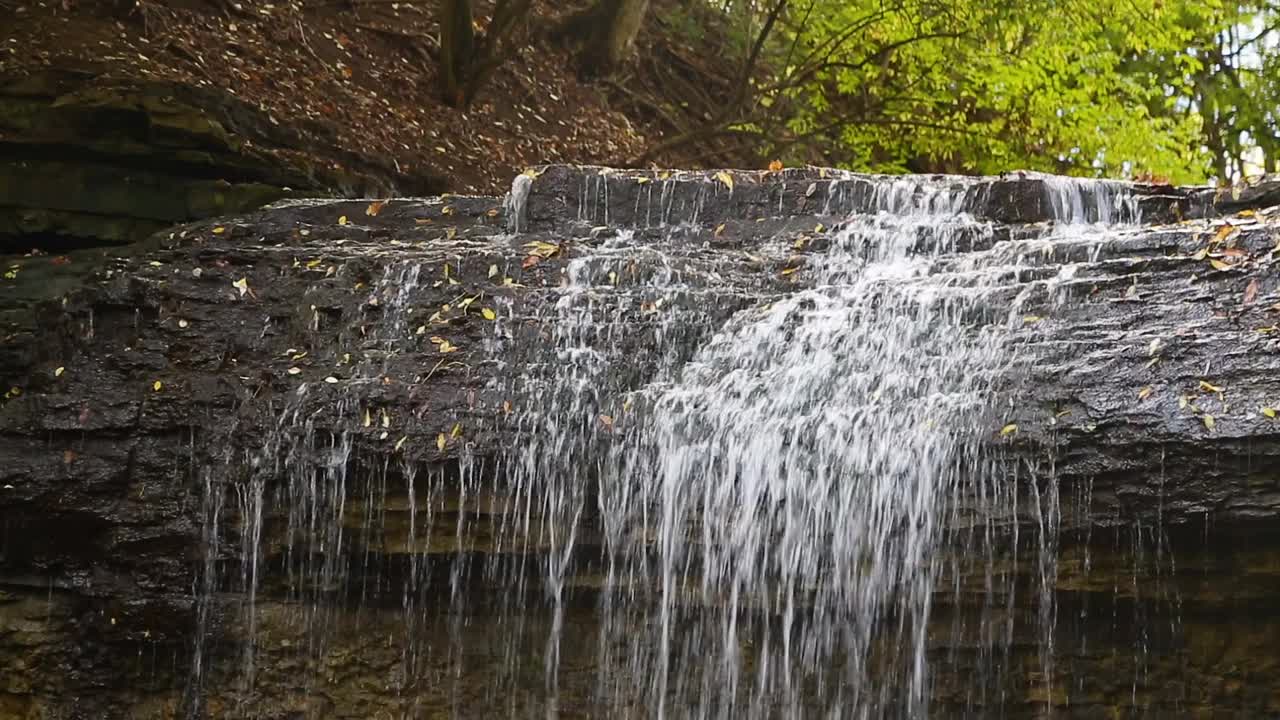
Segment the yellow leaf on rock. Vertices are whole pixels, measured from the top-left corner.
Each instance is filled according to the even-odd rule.
[[[366,408],[364,415],[364,420],[363,425],[367,428],[372,425],[372,419],[370,411]]]
[[[1212,430],[1214,429],[1216,423],[1214,417],[1211,415],[1205,414],[1202,418],[1203,423],[1207,429]]]
[[[1199,386],[1202,390],[1210,392],[1219,393],[1224,391],[1223,387],[1214,385],[1204,380],[1199,381]]]
[[[394,451],[400,451],[407,439],[407,436],[402,436],[397,442],[394,447]]]
[[[1018,426],[1015,424],[1006,424],[1000,431],[1000,436],[1007,436],[1016,433],[1018,430]]]
[[[447,442],[446,436],[443,432],[437,435],[436,446],[440,452],[444,452]]]
[[[496,264],[490,264],[488,271],[488,278],[492,278],[496,276],[499,272],[498,268]]]
[[[337,224],[342,225],[346,225],[348,221],[346,216],[344,215],[338,218]]]
[[[1222,271],[1223,270],[1227,270],[1231,268],[1231,265],[1227,263],[1217,259],[1210,259],[1210,264],[1214,269]]]
[[[462,427],[460,423],[455,423],[451,431],[450,435],[452,438],[456,438],[460,436],[462,432]]]
[[[1137,395],[1140,400],[1149,397],[1153,391],[1153,388],[1150,386],[1145,386],[1139,390]]]
[[[61,366],[57,368],[56,368],[54,372],[55,377],[59,377],[64,373],[65,369],[65,368]]]
[[[221,234],[225,233],[226,229],[224,226],[219,226],[212,229],[213,234]]]
[[[731,192],[734,187],[734,181],[732,176],[728,173],[724,171],[716,172],[715,178],[726,186]]]
[[[160,391],[163,386],[162,381],[156,380],[153,384],[153,391]]]
[[[492,321],[496,319],[496,313],[491,309],[486,307],[481,309],[481,313],[483,317],[487,320]]]
[[[1263,407],[1261,410],[1262,414],[1267,417],[1272,419],[1276,418],[1277,414],[1276,410],[1270,407]]]

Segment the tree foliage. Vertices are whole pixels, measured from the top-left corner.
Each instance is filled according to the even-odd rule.
[[[707,33],[700,40],[721,45],[739,69],[739,78],[722,89],[712,110],[690,123],[671,122],[676,131],[651,152],[713,141],[737,141],[763,158],[835,164],[866,171],[935,171],[988,173],[1023,168],[1081,175],[1129,176],[1182,182],[1235,177],[1275,164],[1280,148],[1276,112],[1280,105],[1276,7],[1268,2],[1245,4],[1218,0],[722,0],[711,23],[699,7],[689,11],[702,22],[684,23],[685,33]]]

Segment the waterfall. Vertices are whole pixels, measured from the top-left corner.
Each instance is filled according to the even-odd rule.
[[[816,228],[822,250],[799,255],[800,241],[781,240],[757,252],[781,268],[782,286],[723,255],[710,273],[678,225],[646,236],[624,230],[572,260],[554,309],[536,323],[550,333],[550,349],[537,349],[513,392],[526,400],[521,444],[509,461],[513,483],[540,526],[519,528],[544,543],[547,599],[558,617],[573,555],[590,514],[598,517],[603,570],[597,702],[618,712],[639,706],[655,717],[923,717],[931,714],[930,634],[980,637],[989,654],[1007,653],[1016,588],[1002,576],[1000,537],[1017,544],[1019,502],[1037,509],[1043,645],[1052,648],[1052,560],[1057,494],[1019,498],[1019,483],[1037,489],[1036,479],[1013,479],[989,453],[993,441],[1017,433],[1000,418],[999,398],[1018,377],[1024,300],[1048,292],[1074,271],[1031,272],[1052,259],[1054,243],[1095,247],[1108,238],[1112,222],[1137,220],[1137,208],[1119,184],[1054,179],[1045,183],[1045,201],[1056,221],[1035,238],[997,238],[995,225],[984,219],[985,187],[976,182],[911,178],[880,181],[848,197],[827,191],[848,214],[838,228]],[[973,682],[949,713],[989,702],[1007,657],[979,660]],[[976,601],[987,607],[978,628],[939,628],[933,611],[940,597],[956,604]],[[584,219],[600,219],[608,196],[583,188]],[[554,694],[558,622],[547,645],[548,691]],[[961,576],[975,571],[986,587],[961,588]],[[651,354],[637,374],[636,349]],[[1048,651],[1042,659],[1045,677],[1053,675]]]
[[[434,243],[375,245],[324,271],[356,290],[344,305],[302,305],[290,328],[264,327],[294,340],[280,366],[322,354],[324,370],[261,403],[268,432],[249,446],[221,448],[225,464],[202,475],[203,541],[188,713],[199,717],[209,677],[235,678],[235,717],[264,716],[259,678],[289,676],[296,714],[318,718],[354,642],[388,650],[379,667],[402,715],[603,716],[717,719],[786,717],[891,718],[982,716],[1002,706],[1016,664],[1033,663],[1045,697],[1054,692],[1054,585],[1058,508],[1056,484],[1003,455],[1019,434],[1007,403],[1030,361],[1022,349],[1050,308],[1092,282],[1081,269],[1139,218],[1137,202],[1122,183],[1042,178],[1040,207],[1053,222],[1016,226],[994,221],[991,179],[857,176],[823,171],[823,178],[755,206],[773,217],[725,218],[717,194],[734,193],[732,183],[665,176],[623,200],[608,176],[587,174],[564,194],[568,220],[549,235],[536,227],[559,208],[532,194],[534,175],[517,176],[506,204],[506,225],[478,239],[447,232]],[[500,457],[472,458],[460,422],[426,382],[441,368],[458,373],[452,387],[505,438]],[[491,248],[524,247],[530,246],[564,264],[554,275],[511,292]],[[480,328],[488,376],[446,354],[434,332],[458,339],[458,327]],[[234,651],[205,646],[205,636],[228,624],[239,628]],[[736,242],[734,223],[772,222],[757,245]],[[1037,635],[1030,660],[1014,640],[1029,624]],[[1040,586],[1017,586],[1018,565],[1029,563]],[[460,281],[455,238],[476,268]],[[426,427],[429,448],[397,453]]]

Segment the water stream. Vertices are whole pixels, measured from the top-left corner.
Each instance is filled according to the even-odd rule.
[[[553,316],[541,318],[555,340],[541,363],[529,362],[516,394],[538,400],[526,410],[527,438],[511,462],[517,489],[544,519],[550,605],[559,614],[571,556],[588,514],[600,518],[592,549],[603,557],[598,702],[619,711],[640,706],[656,717],[921,717],[929,715],[931,610],[949,577],[954,602],[963,602],[959,578],[976,570],[985,580],[981,627],[952,630],[986,637],[982,645],[999,653],[1017,590],[996,569],[1019,504],[1018,485],[983,453],[1002,428],[997,406],[1003,383],[1016,382],[1022,299],[1073,277],[1069,266],[1030,283],[1025,273],[1055,241],[1097,248],[1115,220],[1136,220],[1136,212],[1119,185],[1058,180],[1045,184],[1056,222],[1037,238],[996,241],[992,224],[980,218],[986,198],[977,184],[910,180],[879,183],[830,235],[827,250],[810,256],[797,291],[758,298],[709,328],[707,307],[721,297],[723,277],[700,277],[681,242],[639,244],[628,232],[573,261]],[[1045,678],[1052,678],[1052,563],[1057,497],[1029,497],[1037,511]],[[1000,662],[987,657],[961,705],[970,705],[999,683]],[[638,387],[619,376],[631,347],[652,353],[648,379]],[[618,284],[624,263],[647,265],[640,281]],[[582,204],[590,218],[609,202],[584,188]],[[781,260],[794,249],[782,243],[758,251]],[[640,330],[626,318],[647,313],[657,316]],[[547,656],[554,667],[554,630]]]
[[[385,644],[400,648],[384,690],[407,698],[405,716],[562,716],[692,718],[912,718],[977,714],[998,704],[1012,659],[1015,617],[1029,604],[1038,616],[1040,678],[1052,694],[1057,486],[1002,461],[999,441],[1018,432],[1005,422],[1003,404],[1021,377],[1021,343],[1034,328],[1025,305],[1069,295],[1078,269],[1138,215],[1122,184],[1046,179],[1054,222],[1016,236],[987,219],[985,184],[960,179],[905,178],[829,186],[823,211],[841,222],[749,248],[720,249],[690,224],[674,223],[670,183],[650,183],[644,227],[609,227],[607,182],[582,187],[574,250],[559,286],[528,291],[542,301],[499,305],[492,350],[504,372],[502,395],[511,398],[512,450],[489,466],[467,454],[450,470],[355,457],[351,435],[332,428],[376,425],[381,416],[356,394],[331,407],[315,408],[306,385],[276,403],[277,429],[243,454],[246,473],[204,486],[205,545],[192,690],[198,697],[209,662],[204,640],[218,591],[239,592],[238,716],[257,717],[255,675],[261,671],[258,596],[267,561],[280,564],[297,633],[298,691],[305,698],[323,683],[338,608],[355,608],[361,629],[392,627]],[[391,262],[369,292],[381,302],[382,321],[343,338],[365,350],[347,372],[352,388],[375,387],[393,353],[410,352],[412,294],[426,276],[422,261]],[[238,572],[218,573],[220,517],[235,507]],[[508,231],[522,231],[532,177],[521,175],[508,198]],[[932,667],[965,668],[965,687],[942,687]],[[451,535],[453,565],[443,577],[431,547]],[[1029,589],[1013,581],[1018,563],[1035,563],[1040,586]],[[464,685],[467,677],[493,689],[482,713]],[[496,590],[482,608],[466,589],[477,584]],[[494,662],[474,660],[477,634],[484,637]]]

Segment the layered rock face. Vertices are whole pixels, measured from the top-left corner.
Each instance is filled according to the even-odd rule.
[[[0,78],[0,212],[0,247],[15,251],[130,243],[174,224],[214,216],[246,212],[283,197],[438,193],[444,189],[443,178],[429,174],[407,175],[392,163],[338,147],[320,126],[307,128],[305,134],[280,125],[273,117],[219,90],[171,83],[113,83],[87,73],[52,71],[24,77]]]
[[[19,718],[652,716],[724,716],[731,697],[742,714],[818,712],[837,701],[891,715],[1046,717],[1261,717],[1280,712],[1277,524],[1277,283],[1273,273],[1280,221],[1270,185],[1232,196],[1191,189],[1085,183],[1024,174],[989,179],[865,177],[812,169],[764,173],[668,173],[553,167],[518,178],[509,198],[289,202],[247,215],[183,225],[115,250],[5,259],[0,464],[0,715]],[[697,378],[751,339],[752,315],[780,312],[778,356],[817,357],[831,350],[803,324],[821,310],[825,284],[861,288],[831,258],[864,254],[858,273],[885,261],[860,223],[930,211],[953,206],[964,218],[944,235],[929,220],[890,229],[922,263],[887,284],[957,294],[940,316],[956,335],[920,345],[920,355],[973,354],[985,332],[999,337],[978,409],[933,396],[891,395],[903,410],[867,404],[911,448],[959,448],[975,459],[960,466],[928,543],[929,583],[905,572],[884,586],[883,632],[856,647],[819,638],[825,601],[848,600],[820,552],[795,554],[818,569],[791,584],[766,562],[760,584],[731,597],[707,577],[747,578],[744,568],[713,551],[722,543],[768,555],[788,538],[725,537],[698,509],[745,507],[744,499],[694,498],[670,524],[637,517],[663,499],[628,500],[617,480],[669,472],[679,442],[660,444],[652,433],[671,426],[733,430],[733,418],[696,414]],[[710,691],[696,651],[723,662],[725,637],[735,642],[740,687]],[[828,660],[780,691],[764,675],[787,632],[799,639],[786,668]],[[918,637],[928,677],[897,671],[902,637]],[[859,661],[887,677],[885,698],[858,696]],[[856,434],[818,437],[803,456],[825,458]],[[899,596],[901,586],[922,588],[932,608],[919,616]],[[888,558],[913,525],[896,519],[883,530]],[[791,454],[805,439],[781,425],[774,456]],[[791,496],[777,505],[821,513],[828,500]],[[701,619],[743,625],[734,635],[713,635]],[[725,475],[744,487],[757,470],[745,465]],[[652,570],[674,556],[685,560],[678,573]],[[849,316],[870,319],[889,295]],[[1099,219],[1123,224],[1105,232],[1083,229]],[[778,690],[767,702],[752,694],[755,683]],[[761,364],[744,382],[785,370]],[[854,578],[880,572],[871,554]],[[778,390],[783,403],[813,381]],[[701,538],[674,555],[673,538]],[[779,608],[769,594],[804,599]],[[669,682],[638,675],[658,667]],[[917,678],[925,700],[909,700]]]

